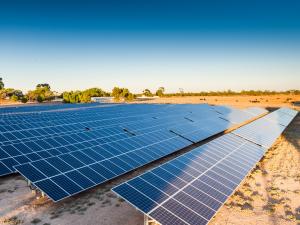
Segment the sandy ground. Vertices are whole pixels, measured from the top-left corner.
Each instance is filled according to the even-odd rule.
[[[231,198],[227,201],[225,205],[217,214],[210,224],[226,224],[230,225],[253,224],[273,225],[290,224],[295,224],[300,225],[300,116],[299,114],[293,122],[261,161],[255,170],[247,177],[243,183]],[[111,192],[110,188],[119,183],[157,165],[162,162],[157,162],[148,166],[128,174],[120,178],[58,203],[54,203],[44,198],[36,199],[36,195],[32,193],[24,180],[20,175],[8,176],[4,178],[0,178],[0,224],[10,224],[69,225],[115,225],[119,224],[126,225],[143,225],[143,214],[138,211]],[[239,96],[239,101],[227,99],[233,97],[217,97],[224,99],[216,101],[221,104],[238,105],[238,107],[258,105],[259,103],[250,103],[248,97],[242,101]],[[188,97],[186,98],[167,98],[166,100],[160,99],[155,101],[161,101],[181,103],[199,103],[199,97]],[[271,107],[286,105],[290,103],[284,103],[284,98],[277,99],[277,96],[272,102],[269,98],[266,106]]]
[[[291,106],[293,102],[298,102],[300,105],[300,95],[272,95],[268,96],[202,96],[180,97],[167,97],[157,98],[141,102],[146,103],[172,103],[176,104],[181,103],[185,103],[196,104],[203,103],[219,105],[229,105],[240,108],[252,106],[267,107],[274,107]],[[142,101],[137,101],[134,103],[139,103]]]

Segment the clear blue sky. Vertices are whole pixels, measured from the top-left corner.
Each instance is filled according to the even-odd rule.
[[[6,87],[12,87],[24,90],[33,89],[36,84],[47,82],[57,91],[83,89],[97,86],[109,91],[115,86],[127,87],[134,92],[140,92],[146,87],[154,91],[157,87],[164,86],[168,92],[174,92],[181,88],[187,91],[215,90],[268,89],[275,90],[300,89],[300,1],[271,1],[257,0],[245,1],[235,0],[213,1],[144,0],[79,1],[69,0],[35,1],[11,0],[0,2],[0,77],[3,77]]]

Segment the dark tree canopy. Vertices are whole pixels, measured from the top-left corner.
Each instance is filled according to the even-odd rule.
[[[165,89],[164,87],[159,87],[157,91],[156,90],[156,95],[160,97],[162,97],[164,95]]]
[[[0,76],[0,90],[4,88],[4,83],[2,78]]]
[[[41,84],[37,84],[36,86],[37,90],[39,88],[44,88],[48,90],[52,89],[51,88],[49,84],[47,83],[39,83]]]
[[[144,89],[143,94],[144,95],[148,97],[152,97],[153,95],[149,89]]]

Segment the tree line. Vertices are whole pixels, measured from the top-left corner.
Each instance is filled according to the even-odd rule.
[[[296,95],[300,95],[300,90],[292,90],[280,91],[260,90],[251,90],[233,91],[231,90],[221,91],[195,92],[185,92],[181,89],[180,91],[176,93],[172,93],[164,94],[165,97],[182,96],[240,96],[242,95],[247,96],[251,96],[276,95],[280,94],[287,95],[293,94]]]
[[[153,93],[148,89],[144,89],[142,93],[136,94],[131,93],[128,88],[114,87],[111,92],[107,92],[99,88],[91,88],[81,91],[66,91],[61,94],[58,94],[52,91],[50,85],[47,83],[43,83],[37,84],[34,90],[30,90],[25,94],[20,90],[15,89],[11,88],[5,88],[5,86],[2,78],[0,78],[0,99],[8,99],[14,101],[19,101],[25,103],[28,101],[35,102],[53,101],[56,97],[62,99],[64,103],[87,103],[91,102],[91,97],[113,97],[117,101],[132,101],[141,96],[150,97],[156,96],[161,97],[186,96],[229,96],[244,95],[255,96],[270,95],[285,94],[289,95],[292,94],[296,95],[300,95],[300,90],[275,91],[263,90],[243,90],[239,92],[234,91],[230,90],[224,91],[195,92],[184,92],[183,88],[178,90],[180,91],[176,93],[165,93],[165,87],[160,87]]]

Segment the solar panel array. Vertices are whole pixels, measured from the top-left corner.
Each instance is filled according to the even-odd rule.
[[[2,134],[6,139],[8,141],[2,141],[2,146],[0,146],[0,174],[3,175],[8,174],[15,171],[14,166],[28,162],[50,157],[77,150],[95,146],[120,139],[126,138],[132,135],[124,131],[119,125],[129,123],[136,123],[136,120],[144,121],[145,119],[154,120],[150,115],[154,114],[148,113],[150,114],[111,118],[113,115],[109,115],[110,119],[95,120],[90,122],[79,122],[75,124],[67,124],[37,128],[33,128],[28,130],[4,132]],[[168,120],[164,115],[160,117],[165,119],[167,121],[174,120],[183,113],[178,110],[173,111],[177,113],[176,116],[172,115],[168,115]],[[19,137],[18,134],[24,134],[24,132],[30,133],[30,135]],[[100,115],[100,117],[104,117],[106,115]],[[155,115],[159,115],[157,112]]]
[[[260,140],[266,139],[275,141],[282,131],[281,129],[270,137],[268,127],[261,126],[261,121],[281,127],[282,119],[276,115],[290,114],[290,122],[297,113],[292,110],[280,109],[247,125],[238,129],[237,133],[245,127],[250,127],[259,131],[260,139],[248,141],[252,136],[247,136],[241,137],[232,133],[226,134],[164,164],[153,169],[114,188],[113,191],[122,197],[131,204],[148,216],[163,225],[184,225],[188,224],[192,225],[196,224],[198,225],[207,224],[234,191],[249,172],[263,156],[267,149],[267,146],[261,146]],[[276,118],[279,120],[270,122],[268,118]]]
[[[54,110],[73,109],[84,108],[93,107],[97,107],[101,105],[98,103],[91,103],[87,104],[83,103],[85,104],[40,104],[24,105],[12,106],[8,106],[0,107],[0,114],[10,114],[27,113],[34,112],[49,111]]]
[[[82,191],[172,153],[192,144],[191,141],[196,142],[223,131],[233,124],[219,117],[231,114],[230,108],[225,112],[221,113],[216,111],[219,107],[212,107],[207,105],[119,105],[111,107],[88,107],[84,109],[64,111],[50,111],[35,113],[1,114],[2,121],[10,121],[10,125],[0,125],[1,132],[0,137],[3,141],[0,147],[0,175],[10,174],[17,170],[55,201],[57,201]],[[240,114],[251,118],[254,116],[244,111],[239,111]]]
[[[208,105],[171,105],[137,105],[135,106],[122,106],[107,108],[93,109],[77,112],[61,112],[59,113],[71,117],[70,119],[57,119],[57,112],[53,113],[46,113],[41,114],[40,123],[36,124],[27,122],[32,116],[36,119],[36,115],[27,115],[22,123],[17,123],[8,127],[12,130],[1,132],[0,137],[2,146],[0,146],[0,175],[8,174],[15,171],[14,166],[41,159],[100,144],[104,144],[110,141],[126,138],[135,131],[129,131],[134,125],[144,132],[152,132],[151,126],[158,123],[161,125],[154,127],[159,130],[159,126],[166,128],[175,124],[185,124],[191,122],[184,117],[191,115],[198,118],[213,117],[219,121],[218,113],[214,113]],[[46,114],[47,121],[42,122],[44,118]],[[132,133],[123,132],[125,129]],[[126,113],[125,117],[122,113]],[[190,110],[194,111],[192,114]],[[54,120],[49,121],[50,118]]]

